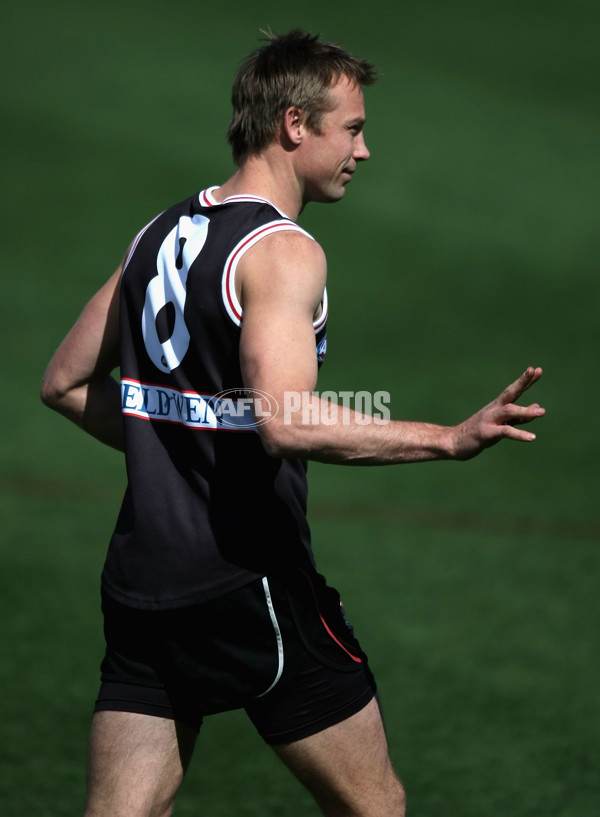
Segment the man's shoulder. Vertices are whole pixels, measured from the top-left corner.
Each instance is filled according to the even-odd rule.
[[[255,258],[262,256],[262,261],[269,261],[270,265],[280,260],[291,265],[299,270],[306,266],[311,267],[320,266],[326,262],[325,254],[323,248],[309,233],[305,231],[294,222],[288,221],[283,221],[271,230],[267,231],[264,238],[257,247],[253,254]]]
[[[310,302],[313,313],[322,299],[326,281],[327,266],[324,251],[318,243],[305,233],[294,230],[281,230],[267,236],[253,247],[244,257],[238,271],[238,285],[247,300],[249,294],[254,294],[264,303],[293,301],[298,305],[305,301]]]

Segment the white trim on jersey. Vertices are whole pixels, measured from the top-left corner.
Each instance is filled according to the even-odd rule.
[[[198,195],[200,206],[212,207],[218,205],[218,203],[212,194],[214,190],[218,189],[218,186],[214,185],[201,191]]]
[[[222,201],[217,201],[213,195],[213,191],[220,188],[217,186],[212,186],[198,193],[201,206],[211,207],[233,202],[245,202],[264,203],[268,204],[276,210],[283,218],[291,220],[287,214],[282,211],[270,201],[262,197],[249,194],[242,194],[229,196]]]
[[[288,220],[276,220],[255,229],[241,240],[231,252],[225,264],[222,277],[222,296],[225,307],[232,321],[239,327],[242,322],[242,309],[235,290],[235,273],[239,262],[245,253],[259,241],[266,236],[282,231],[296,231],[302,233],[313,240],[309,234],[293,222]]]
[[[124,272],[130,261],[136,249],[139,242],[145,233],[149,228],[163,213],[161,212],[155,216],[152,220],[141,229],[131,244],[126,256],[123,266],[122,272]]]
[[[284,656],[283,639],[271,596],[270,589],[267,577],[263,577],[262,582],[266,601],[276,638],[278,655],[278,669],[275,678],[268,688],[263,692],[255,697],[261,698],[270,692],[278,683],[282,675],[284,667]]]
[[[322,329],[325,324],[327,320],[328,314],[328,300],[327,289],[325,288],[323,292],[322,305],[321,303],[322,308],[320,316],[313,323],[314,330],[316,334]]]
[[[222,278],[222,296],[224,305],[231,320],[239,327],[243,318],[243,311],[235,289],[235,275],[238,263],[246,252],[259,241],[266,236],[282,231],[298,231],[314,241],[312,236],[293,222],[288,220],[273,221],[254,230],[238,243],[229,256],[224,267]],[[328,302],[326,289],[324,288],[321,315],[313,324],[315,333],[321,329],[327,320]]]

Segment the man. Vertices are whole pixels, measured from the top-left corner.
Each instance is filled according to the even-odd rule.
[[[92,299],[53,357],[44,380],[42,399],[103,442],[125,451],[129,483],[103,571],[103,601],[107,647],[90,740],[87,817],[169,815],[204,715],[243,706],[262,735],[330,817],[397,817],[404,814],[404,792],[390,762],[372,677],[363,651],[344,621],[337,594],[315,570],[307,524],[305,461],[375,464],[471,457],[502,439],[533,440],[535,435],[515,427],[545,414],[540,406],[517,407],[515,400],[541,376],[541,369],[530,367],[494,401],[454,428],[406,421],[375,423],[343,406],[335,416],[314,392],[324,350],[327,307],[325,256],[320,246],[294,222],[307,202],[339,201],[359,164],[370,157],[363,134],[365,119],[362,87],[374,82],[374,67],[337,46],[299,31],[272,39],[248,58],[236,76],[229,139],[238,168],[222,186],[209,188],[162,213],[137,236],[115,274]],[[257,410],[260,396],[276,409],[263,417]],[[282,410],[297,405],[288,395],[300,395],[308,411]],[[121,367],[121,389],[109,373]]]

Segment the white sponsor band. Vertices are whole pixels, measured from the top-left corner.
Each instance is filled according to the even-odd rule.
[[[144,383],[131,379],[122,379],[121,384],[122,408],[123,414],[147,420],[169,422],[195,429],[253,431],[259,423],[271,419],[271,412],[266,400],[257,395],[246,395],[236,390],[231,390],[218,395],[203,394],[159,385]]]

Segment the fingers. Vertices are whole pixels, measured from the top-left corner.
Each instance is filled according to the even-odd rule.
[[[537,403],[526,406],[515,405],[515,401],[542,376],[542,368],[529,366],[518,379],[507,387],[495,402],[495,412],[501,438],[525,442],[533,441],[537,438],[534,433],[517,427],[528,423],[545,415],[545,409]]]
[[[510,439],[515,441],[530,442],[535,441],[536,437],[535,433],[517,428],[511,425],[504,425],[502,435],[503,439]]]
[[[511,404],[503,406],[500,418],[503,425],[520,425],[528,423],[542,416],[546,413],[544,408],[536,403],[525,407]]]
[[[497,398],[458,426],[456,451],[454,455],[456,459],[468,459],[503,439],[508,439],[521,442],[530,442],[536,439],[536,434],[518,427],[544,416],[547,411],[536,402],[527,406],[516,405],[515,401],[542,376],[542,369],[538,367],[528,367],[522,375],[505,389]]]
[[[542,369],[538,367],[529,366],[518,379],[504,389],[498,399],[502,403],[512,403],[516,400],[542,376]]]
[[[525,372],[526,375],[530,370],[534,370],[530,381],[526,388],[528,388],[540,379],[543,373],[542,367],[528,367]]]

